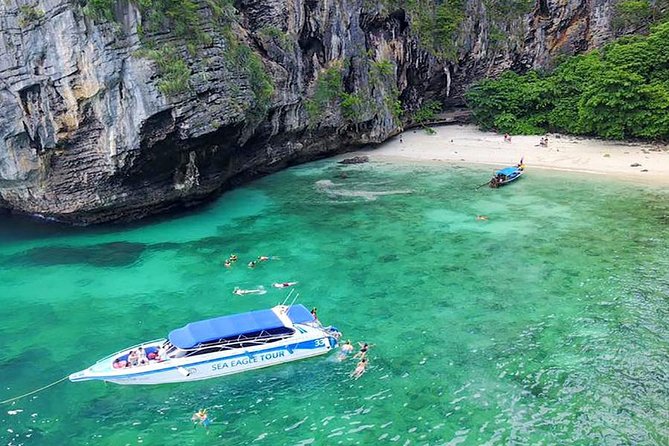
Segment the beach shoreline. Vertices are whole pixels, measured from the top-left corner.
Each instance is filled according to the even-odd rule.
[[[363,149],[347,155],[365,155],[376,161],[403,162],[456,163],[490,165],[493,169],[517,164],[522,157],[528,169],[546,169],[565,172],[603,175],[630,182],[654,185],[669,185],[669,146],[647,143],[610,141],[566,135],[548,134],[548,146],[539,146],[540,135],[527,136],[521,135],[511,137],[511,142],[506,142],[502,134],[482,131],[473,125],[445,125],[433,127],[435,134],[428,134],[424,129],[412,129],[397,135],[377,146]]]

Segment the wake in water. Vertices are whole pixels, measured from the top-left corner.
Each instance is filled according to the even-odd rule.
[[[330,180],[319,180],[315,182],[315,184],[317,190],[326,194],[331,197],[350,197],[363,198],[368,201],[373,201],[377,199],[377,197],[386,195],[409,194],[413,192],[412,190],[398,190],[376,191],[352,190],[338,188],[343,185],[340,183],[335,183]]]

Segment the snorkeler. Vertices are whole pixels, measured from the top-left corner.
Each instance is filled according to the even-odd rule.
[[[234,287],[233,294],[239,295],[241,296],[251,294],[261,295],[266,293],[267,291],[265,290],[263,286],[260,286],[256,289],[242,289],[238,287]]]
[[[254,269],[257,264],[257,262],[255,261],[251,261],[248,263],[248,267]]]
[[[276,288],[284,288],[293,286],[298,284],[298,282],[284,282],[280,283],[273,283],[272,286]]]
[[[228,259],[226,259],[224,263],[224,265],[226,268],[230,268],[232,266],[232,262]]]

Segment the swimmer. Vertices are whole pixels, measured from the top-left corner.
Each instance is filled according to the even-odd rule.
[[[269,261],[270,259],[270,257],[266,256],[259,256],[258,259],[258,261],[262,262],[263,261]]]
[[[224,265],[226,268],[230,268],[232,265],[231,261],[228,258],[226,261],[225,259]]]
[[[199,424],[200,424],[207,429],[211,423],[211,421],[208,417],[207,409],[200,409],[199,411],[194,414],[191,418],[191,420],[195,423],[194,426],[195,427]]]
[[[477,215],[475,220],[484,221],[488,220],[488,216],[484,215]]]
[[[350,354],[353,350],[353,345],[352,345],[350,340],[347,340],[340,348],[340,352],[338,353],[337,358],[340,362],[346,359],[349,353]]]
[[[367,343],[360,343],[359,341],[360,348],[361,346],[360,351],[353,356],[354,360],[356,358],[364,359],[365,358],[368,351],[372,346]]]
[[[256,261],[252,261],[248,263],[248,267],[254,269],[257,264],[257,262]]]
[[[231,254],[229,258],[229,261],[232,262],[236,262],[238,260],[238,256],[235,254]]]
[[[255,289],[242,289],[236,286],[234,290],[233,289],[233,294],[239,295],[241,296],[250,294],[254,294],[261,295],[266,293],[266,291],[261,285],[259,288]]]
[[[317,308],[315,307],[313,307],[311,311],[311,315],[313,316],[314,320],[314,321],[319,322],[318,320],[317,313]]]
[[[368,362],[366,358],[362,358],[358,364],[357,363],[356,367],[352,373],[351,371],[350,377],[351,377],[357,380],[358,379],[365,373]]]
[[[282,283],[273,283],[273,285],[272,286],[276,288],[284,288],[293,286],[298,284],[298,282],[284,282]]]

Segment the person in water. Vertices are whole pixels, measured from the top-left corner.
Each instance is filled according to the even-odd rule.
[[[232,262],[228,259],[226,259],[224,263],[224,265],[226,268],[230,268],[232,266]]]
[[[317,314],[317,308],[315,307],[313,307],[311,311],[311,315],[313,316],[315,322],[319,322]]]
[[[360,347],[361,347],[359,352],[355,354],[353,358],[358,358],[363,359],[365,358],[367,353],[371,347],[372,346],[367,343],[359,343]]]
[[[255,261],[251,261],[248,263],[248,267],[254,269],[257,264],[257,262]]]
[[[195,423],[194,426],[195,427],[199,424],[203,426],[204,428],[208,430],[208,428],[211,423],[211,421],[208,416],[207,409],[200,409],[199,411],[194,414],[191,418],[191,420]]]
[[[275,283],[272,285],[276,288],[284,288],[293,286],[297,284],[299,282],[285,282],[281,283]]]
[[[270,257],[266,256],[259,256],[258,259],[259,262],[268,261],[270,260]]]
[[[352,353],[354,348],[350,340],[347,340],[342,346],[341,344],[339,355],[338,353],[337,358],[340,362],[341,361],[345,360],[350,353]]]
[[[357,380],[358,379],[365,373],[368,363],[368,359],[363,357],[357,365],[353,372],[351,372],[350,377],[351,377]]]

